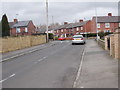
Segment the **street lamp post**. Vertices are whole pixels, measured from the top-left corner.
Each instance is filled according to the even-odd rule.
[[[46,26],[47,38],[47,42],[49,42],[48,29],[48,0],[46,0]]]
[[[98,34],[97,23],[98,22],[97,19],[97,8],[95,8],[96,16],[96,28],[97,40],[98,42]]]
[[[16,36],[18,36],[17,26],[15,27],[16,31]],[[18,15],[20,14],[16,14],[16,19],[18,19]],[[17,22],[16,21],[16,23],[17,23]]]
[[[86,18],[84,18],[85,22],[85,36],[87,40],[87,33],[86,24],[87,26]]]

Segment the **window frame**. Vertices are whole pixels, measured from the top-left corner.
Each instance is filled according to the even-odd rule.
[[[81,27],[81,30],[83,30],[83,27]]]
[[[102,24],[98,23],[97,24],[97,28],[100,28],[100,25]]]
[[[79,27],[78,28],[77,26],[76,31],[79,31]]]
[[[110,28],[110,23],[105,23],[105,28]]]
[[[16,28],[16,33],[20,33],[21,31],[21,29],[20,28]]]
[[[28,28],[26,26],[25,30],[26,34],[28,32]]]

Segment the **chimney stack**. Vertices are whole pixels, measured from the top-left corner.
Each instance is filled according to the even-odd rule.
[[[80,19],[79,22],[83,22],[83,19]]]
[[[19,21],[16,19],[14,19],[14,22],[17,23]]]
[[[108,13],[108,16],[112,16],[112,13]]]
[[[68,22],[64,22],[64,26],[66,24],[68,24]]]

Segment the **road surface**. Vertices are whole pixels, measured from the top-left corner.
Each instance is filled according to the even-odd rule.
[[[71,42],[69,41],[54,41],[55,44],[47,48],[45,48],[41,50],[18,57],[11,60],[6,61],[2,63],[2,79],[0,82],[1,83],[3,88],[72,88],[74,82],[76,77],[79,66],[81,59],[82,53],[84,49],[85,46],[83,45],[71,45]]]

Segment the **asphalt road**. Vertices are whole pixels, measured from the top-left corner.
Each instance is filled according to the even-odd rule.
[[[50,47],[39,50],[35,52],[24,55],[13,59],[2,63],[2,79],[0,82],[1,83],[3,88],[72,88],[74,81],[76,77],[79,66],[81,59],[82,53],[85,46],[83,45],[71,45],[71,42],[69,41],[62,41],[64,42],[58,41],[54,41],[55,44]]]

